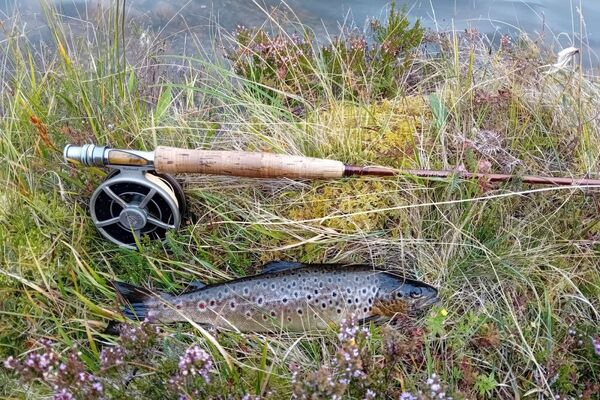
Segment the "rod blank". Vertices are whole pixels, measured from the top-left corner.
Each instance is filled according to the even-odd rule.
[[[409,175],[428,178],[442,178],[459,177],[465,179],[483,179],[493,182],[521,181],[528,184],[566,186],[581,186],[600,185],[600,179],[537,176],[529,175],[522,176],[505,174],[488,174],[441,170],[429,170],[415,169],[399,170],[376,166],[370,167],[364,166],[344,165],[341,161],[270,153],[232,151],[192,150],[160,146],[153,152],[130,150],[122,150],[90,144],[80,146],[67,145],[64,149],[64,157],[67,161],[80,163],[90,166],[102,166],[154,168],[158,173],[195,173],[259,178],[326,179],[333,179],[351,176],[388,176]]]

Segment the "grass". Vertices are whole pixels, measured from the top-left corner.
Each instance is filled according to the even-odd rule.
[[[213,56],[195,40],[196,56],[164,54],[158,38],[125,20],[121,2],[73,28],[52,9],[44,10],[54,46],[42,48],[19,34],[19,17],[3,25],[5,37],[1,47],[0,192],[0,358],[23,357],[49,338],[60,355],[76,344],[87,370],[99,374],[100,341],[118,340],[102,333],[108,321],[121,318],[109,280],[115,279],[177,292],[193,280],[216,282],[252,273],[264,262],[280,259],[308,262],[365,262],[405,272],[439,287],[443,302],[421,318],[400,321],[400,327],[369,326],[370,336],[359,341],[364,377],[343,388],[344,398],[364,398],[369,387],[382,398],[396,398],[405,391],[427,390],[427,380],[433,373],[456,398],[599,398],[600,359],[594,352],[591,339],[600,335],[600,233],[598,188],[535,188],[515,182],[498,186],[456,179],[372,178],[301,182],[182,176],[193,219],[164,243],[143,243],[139,251],[120,250],[98,237],[85,208],[92,192],[107,171],[69,167],[61,161],[63,144],[93,142],[147,150],[161,144],[193,148],[261,150],[333,158],[349,163],[428,168],[453,168],[564,176],[597,176],[600,145],[597,116],[600,81],[582,70],[544,74],[553,61],[541,44],[525,37],[495,48],[480,33],[426,33],[422,46],[408,52],[396,71],[384,57],[385,76],[374,76],[375,66],[358,63],[346,46],[361,38],[352,29],[332,41],[323,59],[321,47],[308,39],[299,43],[290,32],[305,30],[298,21],[271,19],[263,32],[274,28],[284,46],[279,56],[302,53],[302,68],[278,71],[277,59],[264,58],[249,40],[220,30],[214,41],[229,49],[227,59]],[[190,344],[199,343],[215,360],[212,382],[195,388],[205,397],[245,396],[319,398],[319,378],[334,373],[337,355],[349,345],[338,340],[333,331],[315,335],[261,335],[206,331],[192,322],[164,328],[150,351],[134,358],[140,377],[111,376],[113,397],[168,398],[167,380],[177,368],[177,359]],[[42,398],[53,391],[38,380],[24,382],[7,369],[0,369],[0,396],[8,398]]]

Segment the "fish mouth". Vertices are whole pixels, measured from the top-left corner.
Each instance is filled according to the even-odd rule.
[[[420,301],[415,304],[415,307],[419,309],[429,307],[437,303],[441,300],[439,296],[435,296],[430,298],[424,299]]]

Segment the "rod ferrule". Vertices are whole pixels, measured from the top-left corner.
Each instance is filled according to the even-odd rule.
[[[69,144],[64,147],[63,154],[64,158],[67,162],[76,163],[80,163],[87,166],[107,166],[106,152],[110,149],[106,146],[100,146],[92,144],[87,144],[79,146]]]

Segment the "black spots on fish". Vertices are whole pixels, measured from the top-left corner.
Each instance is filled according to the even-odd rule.
[[[318,295],[319,291],[318,289],[314,289],[314,294],[317,295]]]
[[[243,291],[244,295],[248,296],[249,294],[249,289],[246,285],[246,287],[244,287]]]
[[[298,315],[302,315],[303,313],[303,311],[300,307],[298,310],[297,308],[297,313]]]
[[[354,301],[350,298],[347,300],[348,304],[352,304],[353,302]]]
[[[219,291],[218,296],[217,294],[217,298],[219,301],[223,299],[224,295],[223,292]]]
[[[298,291],[294,291],[293,294],[294,298],[298,299],[297,298],[299,297],[299,293]]]
[[[334,291],[333,290],[332,295],[334,298],[337,297],[337,293],[338,292]]]
[[[329,304],[332,305],[333,304],[333,300],[331,299],[329,299]]]
[[[288,299],[287,297],[283,297],[282,299],[282,303],[285,304],[287,304],[288,300]]]
[[[342,309],[341,308],[337,308],[336,311],[337,314],[341,314],[342,313]]]
[[[296,288],[295,287],[297,286],[297,282],[295,281],[292,282],[292,287]]]
[[[235,301],[231,301],[230,304],[230,306],[231,310],[235,310],[236,306],[236,305]]]
[[[357,275],[356,277],[355,275],[354,281],[357,283],[361,282],[360,281],[360,277]]]
[[[251,319],[252,318],[252,314],[251,311],[247,310],[249,311],[247,311],[243,314],[245,315],[247,319]]]
[[[321,302],[321,307],[324,309],[328,308],[327,307],[327,305],[324,301],[322,304]]]
[[[262,314],[262,319],[266,321],[268,318],[269,317],[265,314]]]
[[[355,300],[355,304],[359,304],[359,300],[361,300],[357,297],[355,297],[354,302]]]
[[[333,283],[333,279],[334,278],[330,277],[327,279],[328,283],[331,283],[329,284]]]
[[[163,303],[162,306],[163,309],[167,309],[168,305],[165,303]]]
[[[271,283],[271,289],[274,290],[276,289],[276,287],[275,283]]]
[[[319,278],[315,277],[313,280],[313,281],[315,284],[319,282]]]
[[[258,297],[257,302],[258,305],[262,305],[264,301],[264,298],[262,297]]]
[[[270,313],[271,317],[276,317],[276,313],[273,309]]]
[[[352,292],[351,288],[347,287],[349,288],[346,288],[346,292],[349,294],[353,293]]]
[[[320,281],[318,286],[320,287],[318,288],[323,288],[324,287],[324,283],[321,281]]]
[[[288,316],[287,319],[288,322],[292,322],[292,317],[290,316]]]
[[[367,293],[367,288],[363,288],[361,291],[363,295],[366,295]]]
[[[262,283],[263,288],[265,288],[266,289],[268,285],[268,284],[266,281]]]
[[[368,307],[364,307],[363,310],[364,313],[367,313],[369,311]]]
[[[373,298],[371,297],[369,297],[368,300],[369,305],[371,305],[373,302]]]
[[[209,304],[210,307],[214,307],[216,303],[216,300],[214,299],[210,299],[208,304]]]
[[[308,298],[306,299],[310,301],[312,298],[312,296],[313,295],[309,294],[306,296]]]
[[[201,300],[198,304],[198,308],[200,311],[204,311],[206,308],[206,302],[202,301]]]
[[[372,285],[371,290],[373,294],[377,293],[377,288],[376,286],[373,286]]]

